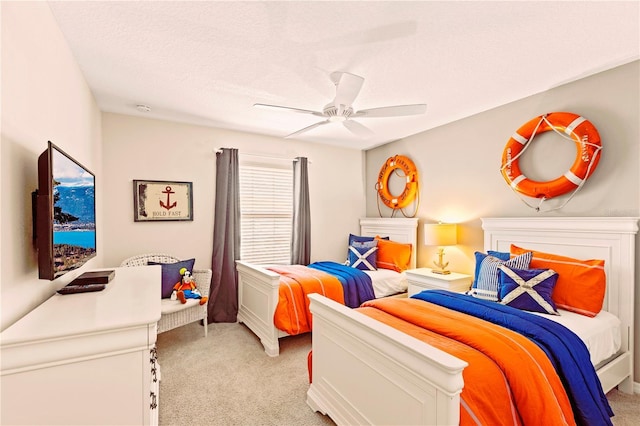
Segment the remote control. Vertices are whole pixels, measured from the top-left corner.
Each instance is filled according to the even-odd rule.
[[[64,287],[57,291],[60,294],[66,295],[67,294],[71,294],[89,292],[100,291],[106,288],[106,284],[82,284],[80,285],[68,285]]]

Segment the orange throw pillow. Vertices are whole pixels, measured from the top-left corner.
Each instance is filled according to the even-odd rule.
[[[510,254],[517,255],[531,251],[533,255],[529,268],[552,269],[558,273],[558,279],[552,294],[552,298],[558,308],[591,317],[596,316],[602,308],[606,289],[606,278],[604,266],[604,260],[580,260],[568,257],[521,248],[512,244],[510,248]]]
[[[410,264],[412,249],[412,245],[408,243],[400,243],[382,239],[378,236],[375,237],[378,242],[378,247],[377,268],[389,269],[401,272],[409,268]]]

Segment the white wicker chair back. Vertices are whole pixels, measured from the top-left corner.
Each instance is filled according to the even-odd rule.
[[[207,304],[199,305],[196,300],[190,299],[186,304],[182,304],[178,301],[173,301],[169,299],[162,299],[161,306],[161,318],[158,324],[158,334],[197,321],[203,320],[205,337],[207,336]],[[149,253],[130,257],[121,262],[121,267],[129,267],[146,266],[148,262],[169,263],[175,263],[181,260],[173,255],[158,253]],[[209,296],[212,274],[212,269],[193,269],[192,275],[200,291],[203,296]]]

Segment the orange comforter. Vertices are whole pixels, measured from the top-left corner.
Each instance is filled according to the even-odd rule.
[[[309,310],[309,303],[308,294],[317,293],[344,305],[344,296],[342,284],[336,277],[325,272],[299,265],[284,265],[286,266],[269,267],[268,269],[280,274],[279,301],[274,314],[274,324],[277,328],[286,332],[290,335],[294,335],[311,331],[312,323],[311,314]]]
[[[462,425],[478,424],[487,425],[575,425],[571,404],[562,383],[545,353],[534,343],[520,334],[483,320],[420,300],[410,299],[379,299],[364,303],[359,311],[461,359],[470,365],[463,370],[464,388],[461,395],[460,421]]]

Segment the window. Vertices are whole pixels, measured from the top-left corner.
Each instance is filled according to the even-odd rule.
[[[241,163],[239,169],[240,202],[241,218],[241,260],[259,264],[290,264],[291,258],[291,242],[293,211],[293,169],[291,164]]]

